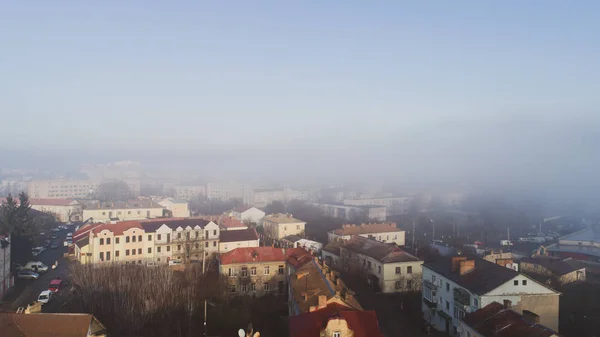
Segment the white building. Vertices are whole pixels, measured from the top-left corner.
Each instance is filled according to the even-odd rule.
[[[507,300],[511,301],[513,310],[519,313],[528,310],[540,316],[540,323],[554,330],[558,330],[559,293],[512,269],[478,258],[471,259],[463,256],[448,258],[440,257],[436,261],[424,264],[422,268],[423,286],[422,294],[423,300],[422,309],[426,320],[438,331],[444,331],[454,336],[458,334],[460,325],[465,314],[475,311],[493,302],[503,303]],[[502,260],[502,264],[508,261]]]
[[[366,274],[372,285],[376,285],[375,289],[382,292],[387,293],[407,291],[416,291],[420,289],[421,277],[421,266],[423,262],[416,257],[404,251],[395,244],[384,243],[371,239],[358,236],[354,237],[340,246],[340,262],[342,268],[351,271],[360,275]]]
[[[321,209],[326,216],[344,219],[352,221],[356,219],[364,219],[376,221],[385,221],[387,216],[386,206],[357,206],[333,204],[319,203],[312,203],[316,206]]]
[[[226,213],[229,216],[231,216],[243,222],[249,222],[257,224],[261,223],[261,220],[266,216],[265,212],[255,207],[249,206],[241,206],[237,207]]]
[[[281,214],[277,214],[269,215],[264,217],[262,223],[263,221],[264,234],[268,237],[275,239],[281,239],[287,236],[292,235],[299,235],[303,236],[305,232],[305,228],[306,222],[296,219],[290,214]]]
[[[166,198],[157,203],[170,212],[172,217],[190,217],[190,211],[188,206],[188,202],[184,200],[178,200],[171,198]]]
[[[313,252],[318,252],[323,248],[323,244],[314,240],[310,240],[298,235],[289,235],[291,236],[284,237],[281,241],[287,241],[294,248],[303,248],[308,251]]]
[[[28,194],[30,198],[55,198],[64,199],[68,198],[81,199],[89,199],[97,192],[102,180],[73,180],[60,179],[56,180],[44,180],[30,181],[28,185]],[[133,197],[138,197],[140,193],[140,180],[123,180],[127,185]]]
[[[414,197],[403,196],[405,197],[375,197],[369,198],[347,199],[343,200],[343,205],[362,206],[382,206],[386,207],[387,215],[395,215],[406,214],[409,210],[414,199]]]
[[[374,223],[372,224],[364,224],[358,225],[350,224],[342,225],[342,228],[328,232],[328,242],[339,241],[345,241],[349,240],[356,235],[377,240],[386,243],[394,243],[400,246],[405,246],[405,231],[397,228],[395,223]]]
[[[205,197],[206,195],[206,187],[202,185],[178,185],[174,187],[174,195],[176,199],[184,200],[188,201],[195,198],[200,197],[198,196]]]
[[[225,253],[237,248],[259,247],[260,245],[258,234],[254,228],[246,228],[248,229],[237,230],[221,231],[219,239],[219,253]]]
[[[91,218],[93,223],[116,221],[135,220],[151,219],[154,218],[162,217],[164,209],[161,205],[157,204],[150,200],[133,200],[125,202],[102,202],[90,203],[86,205],[83,210],[83,219],[87,220]]]
[[[52,199],[48,198],[44,199],[36,198],[30,198],[30,202],[31,208],[41,212],[48,213],[56,217],[57,220],[64,223],[80,221],[82,220],[82,211],[81,204],[75,200],[71,199]]]
[[[244,203],[248,203],[251,195],[251,188],[247,185],[234,182],[221,183],[219,182],[214,182],[212,183],[208,183],[206,189],[206,195],[207,199],[212,200],[222,200],[241,199]]]
[[[13,286],[14,282],[10,272],[11,258],[10,235],[5,236],[0,234],[0,300],[5,295],[9,288]]]

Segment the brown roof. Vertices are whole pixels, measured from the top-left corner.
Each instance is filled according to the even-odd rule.
[[[81,239],[89,237],[89,232],[103,224],[88,224],[77,230],[73,235],[73,241],[76,242]]]
[[[526,321],[522,315],[510,309],[506,308],[501,304],[496,302],[492,302],[486,306],[472,313],[468,314],[464,317],[463,322],[482,335],[488,337],[550,337],[558,333],[542,325],[533,323]]]
[[[291,223],[305,223],[304,221],[296,219],[291,215],[293,214],[282,214],[278,213],[276,214],[268,215],[263,218],[263,222],[265,220],[280,224]]]
[[[221,217],[221,221],[220,225],[225,228],[229,229],[231,228],[235,228],[248,227],[242,221],[236,218],[232,217]]]
[[[224,265],[241,263],[280,262],[285,262],[286,258],[284,248],[264,247],[246,247],[242,248],[238,248],[220,255],[221,265]]]
[[[0,313],[0,324],[3,337],[86,337],[95,318],[90,314],[27,314],[5,313]]]
[[[58,199],[38,198],[30,198],[29,201],[31,205],[53,206],[68,206],[72,204],[72,203],[77,201],[70,199]]]
[[[97,234],[104,230],[109,230],[115,235],[122,235],[124,231],[132,228],[136,228],[143,229],[141,225],[140,221],[121,221],[123,222],[110,223],[102,224],[99,226],[93,228],[92,231],[95,234]]]
[[[219,242],[232,242],[243,241],[258,240],[258,234],[254,228],[247,228],[249,229],[237,230],[220,231]]]
[[[334,242],[330,242],[321,249],[323,250],[332,253],[338,256],[340,256],[340,247],[341,243],[337,241],[332,241]]]
[[[159,228],[164,225],[165,225],[174,230],[179,227],[184,228],[188,227],[194,228],[197,226],[203,228],[211,222],[201,217],[190,217],[188,218],[160,218],[144,220],[139,221],[143,229],[147,232],[155,232]]]
[[[353,236],[351,239],[341,245],[341,248],[350,250],[360,254],[368,256],[384,263],[420,261],[418,258],[402,250],[400,247],[393,243],[385,243],[372,239],[359,236]]]
[[[309,262],[313,261],[314,259],[311,253],[302,248],[287,248],[286,251],[287,263],[293,267],[298,268]]]
[[[380,331],[376,314],[374,311],[358,311],[336,303],[332,303],[321,309],[311,312],[301,314],[296,316],[290,317],[289,324],[290,337],[311,337],[320,336],[322,331],[326,328],[327,324],[330,320],[339,319],[345,320],[348,326],[353,332],[353,337],[381,337],[385,336]]]
[[[584,269],[584,267],[573,265],[561,259],[546,257],[535,257],[531,258],[525,257],[520,260],[520,262],[535,264],[539,265],[547,269],[557,276],[561,276],[572,272],[577,270]]]
[[[374,223],[372,224],[364,224],[358,225],[351,224],[343,225],[341,229],[334,230],[333,232],[337,235],[344,236],[348,236],[366,234],[371,234],[403,231],[396,227],[396,223]]]

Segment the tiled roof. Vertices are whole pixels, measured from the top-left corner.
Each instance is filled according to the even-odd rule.
[[[282,214],[278,213],[276,214],[268,215],[263,218],[263,221],[269,221],[280,224],[293,223],[303,223],[305,222],[294,218],[291,214]]]
[[[242,213],[252,208],[253,206],[244,205],[240,205],[233,208],[233,211],[240,213]]]
[[[561,276],[572,272],[578,270],[583,269],[584,267],[572,265],[567,262],[560,259],[543,257],[536,257],[532,258],[523,258],[519,261],[522,262],[539,265],[547,269],[557,276]]]
[[[174,230],[179,227],[184,228],[188,227],[194,228],[197,226],[203,228],[211,222],[200,217],[191,217],[189,218],[162,218],[143,220],[139,221],[142,227],[147,232],[155,232],[159,228],[164,225],[165,225]]]
[[[299,268],[305,264],[314,260],[313,256],[309,252],[302,248],[287,248],[286,253],[287,263],[295,268]]]
[[[337,241],[333,241],[335,242],[330,242],[322,248],[322,250],[335,254],[335,255],[340,256],[340,247],[341,243]]]
[[[273,262],[277,262],[279,261],[284,262],[286,258],[284,249],[271,247],[247,247],[243,248],[237,248],[220,256],[221,264],[223,265],[241,263],[250,263]]]
[[[88,224],[77,230],[73,235],[73,242],[76,242],[81,239],[89,237],[89,232],[104,224]]]
[[[246,228],[247,226],[240,220],[236,218],[232,217],[227,217],[223,216],[225,217],[221,217],[221,226],[228,229],[235,228]]]
[[[366,234],[371,234],[393,232],[398,232],[403,230],[397,228],[395,223],[374,223],[372,224],[350,225],[343,225],[341,229],[334,230],[333,232],[337,235],[344,236],[348,236]]]
[[[76,200],[70,199],[52,199],[34,198],[30,198],[29,201],[31,205],[52,206],[68,206]]]
[[[83,337],[88,336],[88,332],[93,321],[93,315],[89,314],[27,314],[5,313],[0,313],[0,325],[3,337],[51,337],[55,336],[66,337]]]
[[[359,254],[365,255],[375,259],[384,263],[420,261],[418,258],[404,251],[394,243],[384,243],[376,240],[354,235],[351,239],[341,245],[341,248],[350,250]]]
[[[344,319],[349,327],[353,332],[353,337],[381,337],[385,336],[380,331],[377,317],[374,311],[358,311],[350,309],[342,305],[335,303],[331,303],[324,308],[315,311],[302,314],[295,316],[289,318],[289,325],[290,337],[313,337],[321,335],[321,331],[325,329],[329,321],[335,319]]]
[[[464,317],[463,322],[482,335],[488,337],[548,337],[558,335],[556,332],[543,325],[527,322],[523,316],[512,310],[504,307],[501,303],[493,302],[486,306],[472,313],[468,314]]]
[[[115,235],[122,235],[124,231],[132,228],[136,228],[143,229],[139,221],[125,221],[121,222],[111,223],[102,224],[92,229],[93,234],[97,234],[104,230],[109,230]]]
[[[234,242],[243,241],[258,240],[258,234],[254,228],[247,228],[249,229],[238,230],[220,231],[219,242]]]

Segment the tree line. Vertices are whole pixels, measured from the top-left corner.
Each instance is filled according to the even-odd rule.
[[[10,233],[11,261],[25,262],[30,259],[34,236],[38,234],[38,230],[35,222],[30,212],[31,208],[28,195],[22,191],[16,199],[10,194],[3,200],[0,206],[0,233],[5,235]]]

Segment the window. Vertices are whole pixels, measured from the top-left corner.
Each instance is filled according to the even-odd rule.
[[[253,283],[251,283],[250,286],[250,291],[252,292],[256,291],[256,285]]]
[[[111,239],[109,238],[106,239],[106,243],[108,246],[111,242]]]
[[[157,253],[160,253],[161,252],[161,248],[159,245],[157,248]]]
[[[150,235],[148,235],[148,241],[152,241],[152,236]]]
[[[131,214],[131,210],[130,212],[129,210],[127,214]]]
[[[169,242],[170,244],[171,239],[170,241],[170,233],[168,233],[167,236],[166,240],[168,244]]]
[[[473,305],[476,307],[478,307],[478,299],[477,298],[473,298]]]
[[[170,246],[166,246],[166,251],[169,252],[170,252]]]
[[[522,280],[522,285],[525,286],[527,285],[527,280]]]
[[[265,282],[263,285],[263,290],[265,291],[269,291],[270,286],[268,282]]]
[[[106,260],[109,261],[111,256],[110,257],[110,252],[106,252]]]
[[[337,331],[333,332],[333,337],[341,337],[341,332]]]
[[[142,235],[139,235],[138,237],[138,241],[141,242],[142,242]]]
[[[432,275],[432,283],[435,284],[436,280],[436,276],[434,275]]]
[[[279,275],[283,275],[284,273],[284,267],[283,265],[279,265],[278,269],[278,273]]]
[[[104,239],[102,238],[100,238],[99,243],[100,245],[104,245]]]
[[[257,271],[256,267],[251,267],[250,272],[251,275],[256,275]]]
[[[205,248],[208,248],[209,244],[209,243],[207,240],[205,243]]]
[[[265,266],[264,269],[264,275],[269,275],[270,273],[270,271],[269,266]]]
[[[128,249],[125,250],[125,255],[128,256],[130,255],[130,250]]]
[[[367,264],[369,271],[371,268],[371,262],[369,261],[368,260]]]
[[[138,216],[140,213],[141,215],[141,211],[137,211]]]
[[[131,252],[132,255],[136,255],[136,250],[134,249],[132,249]]]
[[[104,252],[100,252],[99,255],[100,260],[103,261],[104,261]]]
[[[247,292],[247,285],[241,285],[240,290],[240,292],[244,293]]]
[[[140,247],[138,250],[138,254],[141,255],[142,254],[142,250]]]
[[[217,242],[215,241],[213,241],[213,247],[216,247],[217,246]]]
[[[446,291],[450,291],[450,286],[448,282],[446,282]]]
[[[395,270],[396,275],[397,274],[401,274],[401,267],[396,267]]]
[[[230,288],[230,292],[233,293],[237,292],[236,291],[236,289],[235,285],[232,285]]]
[[[199,237],[199,233],[197,230],[195,233],[195,238],[198,239]]]
[[[233,268],[229,268],[228,271],[228,276],[232,277],[235,276],[235,269]]]
[[[394,240],[397,240],[397,235],[394,235]]]
[[[105,214],[106,216],[106,212],[102,212],[103,217]]]
[[[132,236],[132,242],[136,242],[136,236]]]
[[[182,245],[177,245],[178,251],[181,251]]]
[[[243,277],[247,277],[248,275],[248,271],[247,267],[242,267],[241,270],[241,276]]]
[[[177,233],[177,238],[180,239],[181,239],[181,233]]]
[[[402,281],[396,281],[395,284],[395,289],[401,289],[402,287]]]
[[[195,244],[195,248],[198,249],[199,249],[199,243],[196,242]]]
[[[381,274],[381,266],[378,266],[378,273]]]
[[[216,236],[217,234],[217,230],[213,230],[213,235]]]
[[[408,266],[407,269],[407,274],[412,274],[412,266]]]
[[[119,257],[120,255],[118,250],[116,250],[115,253],[115,257]]]
[[[449,310],[449,306],[450,308],[449,303],[446,299],[445,303],[446,305],[446,309]]]
[[[119,244],[120,243],[120,239],[118,238],[119,237],[115,238],[115,244]]]
[[[205,238],[208,238],[209,236],[209,232],[207,229],[205,232]]]
[[[407,289],[412,289],[413,285],[413,281],[411,280],[407,280],[407,286],[406,284]]]
[[[296,229],[299,230],[300,230],[300,225],[296,225]]]
[[[153,248],[149,247],[148,247],[147,251],[148,249],[148,254],[151,254],[152,253],[152,249]]]
[[[161,240],[162,238],[162,234],[157,234],[157,240]]]
[[[514,280],[513,282],[514,286],[518,286],[519,283],[518,280]]]

